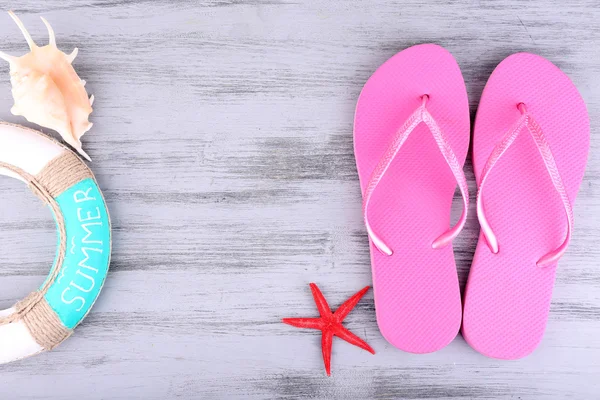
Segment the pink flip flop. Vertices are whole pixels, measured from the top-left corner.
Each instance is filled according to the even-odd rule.
[[[557,263],[565,251],[571,237],[573,219],[572,206],[583,176],[589,148],[589,121],[586,107],[579,93],[568,77],[548,60],[533,54],[519,53],[510,56],[500,63],[490,77],[482,94],[474,129],[473,163],[478,184],[477,209],[481,232],[466,288],[462,335],[473,348],[486,356],[503,359],[518,359],[531,353],[542,339],[548,315]]]
[[[462,308],[457,275],[451,242],[464,226],[468,205],[468,187],[462,169],[469,145],[469,110],[466,89],[459,67],[450,53],[439,45],[425,44],[408,48],[389,59],[369,79],[362,90],[356,109],[354,129],[354,148],[363,196],[363,212],[370,243],[376,314],[381,333],[391,344],[405,351],[416,353],[433,352],[443,347],[455,338],[460,328]],[[463,212],[457,224],[449,230],[451,206],[457,182],[463,197]]]

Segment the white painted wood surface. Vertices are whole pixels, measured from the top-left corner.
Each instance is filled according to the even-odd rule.
[[[319,398],[433,398],[592,399],[600,397],[600,190],[600,28],[600,4],[597,0],[563,1],[296,1],[193,1],[167,2],[111,0],[53,1],[0,1],[0,10],[15,9],[40,44],[48,38],[39,15],[53,23],[60,49],[81,48],[75,66],[96,98],[93,130],[84,137],[84,146],[93,159],[92,167],[107,198],[114,226],[114,254],[110,275],[98,303],[74,336],[53,352],[0,367],[0,399],[14,399]],[[511,362],[488,359],[473,351],[460,336],[445,349],[430,355],[405,354],[387,344],[376,327],[372,291],[351,314],[346,325],[376,348],[375,357],[338,339],[334,343],[331,379],[323,374],[319,333],[282,325],[281,317],[317,316],[307,283],[316,281],[334,307],[371,281],[367,240],[360,213],[361,201],[352,148],[353,109],[362,85],[381,63],[408,45],[436,41],[454,53],[463,71],[473,114],[487,78],[497,63],[512,52],[531,51],[551,59],[573,79],[588,104],[592,126],[592,147],[586,175],[575,209],[576,227],[570,249],[560,264],[547,333],[540,347],[527,359]],[[3,247],[0,274],[0,308],[6,308],[41,283],[54,256],[55,236],[51,215],[19,181],[1,178],[0,239]],[[468,226],[454,245],[461,282],[464,286],[478,233],[473,201]],[[7,14],[0,14],[0,49],[15,55],[26,52],[26,43]],[[7,64],[0,64],[0,119],[32,126],[8,113],[12,104]],[[467,168],[472,198],[475,191],[470,163]]]

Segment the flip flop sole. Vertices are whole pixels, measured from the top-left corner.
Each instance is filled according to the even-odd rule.
[[[486,217],[498,240],[499,250],[497,254],[491,253],[484,236],[480,234],[466,289],[462,333],[472,347],[486,356],[503,359],[518,359],[532,352],[539,344],[545,330],[555,278],[556,264],[541,268],[535,264],[544,255],[557,248],[565,238],[568,225],[563,206],[533,139],[525,127],[512,145],[499,160],[487,179],[482,197]],[[540,126],[549,145],[571,203],[575,200],[584,173],[589,147],[589,119],[583,99],[569,78],[551,62],[539,56],[526,53],[519,53],[510,56],[500,63],[489,78],[481,98],[474,129],[473,159],[475,174],[479,183],[485,165],[493,149],[520,116],[517,105],[522,102]]]
[[[451,207],[457,182],[427,126],[422,122],[409,136],[380,182],[372,197],[368,210],[370,224],[395,252],[390,256],[381,253],[371,242],[370,247],[377,321],[382,335],[393,345],[402,350],[415,353],[433,352],[445,346],[454,339],[460,328],[462,307],[452,245],[437,249],[432,249],[432,242],[449,228]],[[357,104],[354,128],[354,145],[358,171],[363,195],[370,178],[397,131],[407,119],[422,104],[422,95],[429,95],[427,107],[448,140],[461,166],[466,158],[469,144],[469,109],[465,84],[458,65],[450,53],[438,45],[426,44],[409,48],[395,55],[381,66],[365,84]]]

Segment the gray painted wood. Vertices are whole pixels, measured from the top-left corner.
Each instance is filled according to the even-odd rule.
[[[600,4],[597,0],[563,1],[450,1],[427,4],[422,1],[196,1],[164,2],[107,0],[105,1],[0,1],[0,10],[15,9],[39,43],[47,38],[41,15],[53,23],[61,49],[81,48],[75,67],[96,97],[93,130],[83,140],[111,211],[114,230],[114,256],[106,286],[94,310],[72,337],[55,351],[0,367],[0,399],[263,398],[343,398],[588,399],[600,397],[600,246],[600,190],[600,122]],[[430,355],[409,355],[389,346],[377,330],[371,291],[347,319],[347,326],[367,340],[378,353],[374,356],[338,340],[334,341],[332,378],[323,375],[319,334],[282,325],[279,318],[317,315],[307,283],[316,281],[334,307],[371,280],[367,241],[360,213],[361,201],[352,148],[353,110],[362,85],[382,62],[407,46],[434,41],[452,51],[463,70],[473,115],[485,81],[497,63],[512,52],[532,51],[550,59],[570,75],[587,102],[592,122],[592,147],[586,176],[575,208],[576,228],[571,246],[560,265],[547,332],[538,350],[524,360],[509,362],[488,359],[472,350],[460,336],[445,349]],[[55,234],[50,212],[19,182],[2,177],[0,219],[2,266],[0,273],[0,307],[7,307],[41,283],[54,256]],[[472,208],[467,227],[454,246],[463,287],[479,231]],[[16,55],[26,51],[25,41],[7,15],[0,13],[0,49]],[[23,124],[24,120],[10,115],[11,99],[7,65],[0,64],[0,119]],[[466,167],[475,194],[471,164]],[[455,218],[461,204],[457,196]]]

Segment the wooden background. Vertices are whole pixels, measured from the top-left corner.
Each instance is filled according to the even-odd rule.
[[[53,352],[0,367],[0,399],[144,399],[329,398],[594,399],[600,397],[600,189],[600,24],[599,0],[561,1],[329,1],[238,0],[165,2],[137,0],[34,1],[0,1],[0,10],[15,9],[39,44],[48,38],[39,16],[45,16],[55,28],[59,47],[67,52],[77,45],[81,52],[74,65],[96,98],[93,130],[84,137],[84,146],[94,160],[92,166],[107,199],[114,227],[114,254],[108,281],[96,306],[73,337]],[[362,85],[381,63],[407,46],[436,41],[452,52],[461,66],[469,94],[472,116],[489,73],[505,56],[518,51],[532,51],[552,60],[572,78],[588,104],[592,125],[592,145],[587,171],[575,209],[576,227],[569,251],[560,264],[548,328],[542,344],[529,358],[511,362],[488,359],[472,350],[460,336],[444,349],[429,355],[406,354],[387,344],[377,329],[371,291],[347,319],[346,326],[367,340],[378,353],[374,356],[339,340],[334,341],[332,378],[324,376],[318,332],[294,329],[279,322],[282,317],[317,316],[307,283],[318,282],[333,308],[371,280],[367,239],[361,217],[361,200],[352,147],[353,110]],[[55,252],[55,229],[50,212],[18,181],[1,177],[0,240],[2,247],[0,275],[0,307],[6,308],[42,283]],[[467,228],[454,244],[462,286],[465,282],[478,233],[473,200]],[[0,13],[0,49],[17,56],[27,51],[25,41],[7,14]],[[7,64],[0,64],[0,119],[30,125],[8,112],[12,104]],[[467,168],[472,198],[475,191],[470,163]],[[457,193],[455,219],[461,206]]]

